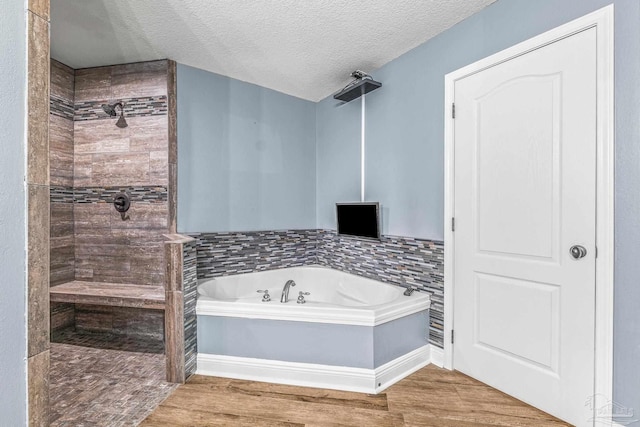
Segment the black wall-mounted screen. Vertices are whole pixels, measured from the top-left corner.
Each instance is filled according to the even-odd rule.
[[[337,222],[338,234],[355,236],[378,239],[380,238],[379,219],[379,202],[364,202],[362,203],[337,203]]]

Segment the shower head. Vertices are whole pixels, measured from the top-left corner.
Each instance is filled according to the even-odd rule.
[[[121,112],[120,117],[116,122],[116,126],[120,128],[126,128],[128,125],[124,117],[124,108],[122,102],[118,102],[114,104],[102,104],[102,109],[111,117],[117,117],[116,107],[120,107]]]
[[[118,102],[119,103],[113,104],[102,104],[102,108],[109,116],[114,117],[118,114],[116,112],[116,107],[119,106],[122,108],[122,104]]]
[[[377,89],[383,85],[375,80],[365,72],[357,70],[350,74],[355,79],[337,93],[333,95],[335,99],[345,102],[349,102],[365,94]]]

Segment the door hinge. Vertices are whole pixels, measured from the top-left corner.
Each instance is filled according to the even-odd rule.
[[[454,331],[452,328],[451,333],[451,344],[454,344]]]
[[[599,247],[595,246],[595,257],[597,260],[598,256],[598,248]]]
[[[455,219],[453,216],[451,219],[451,231],[454,232],[455,232]]]
[[[452,118],[455,119],[455,103],[452,103]]]

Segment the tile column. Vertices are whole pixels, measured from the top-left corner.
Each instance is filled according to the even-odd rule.
[[[28,400],[29,426],[49,426],[49,420],[49,234],[49,89],[50,81],[49,0],[30,0],[28,6],[28,71],[27,94],[28,98],[27,141],[27,177],[28,211],[27,224],[28,252],[27,256],[28,304]]]
[[[168,201],[169,215],[168,226],[170,233],[177,233],[177,159],[178,155],[177,142],[177,81],[176,62],[169,59],[167,69],[168,127],[168,178]]]
[[[165,243],[165,261],[166,265],[165,284],[166,297],[165,302],[165,348],[167,381],[177,383],[184,383],[189,376],[195,373],[196,367],[197,346],[196,313],[197,286],[196,261],[196,248],[195,239],[177,234],[165,236],[170,240]]]

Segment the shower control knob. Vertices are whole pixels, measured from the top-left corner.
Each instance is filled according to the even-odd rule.
[[[131,202],[129,196],[125,193],[120,193],[114,197],[114,201],[113,203],[116,210],[121,213],[127,212],[129,210]]]
[[[264,294],[262,298],[262,302],[267,302],[271,301],[270,295],[268,290],[257,290],[257,293],[262,293]]]

